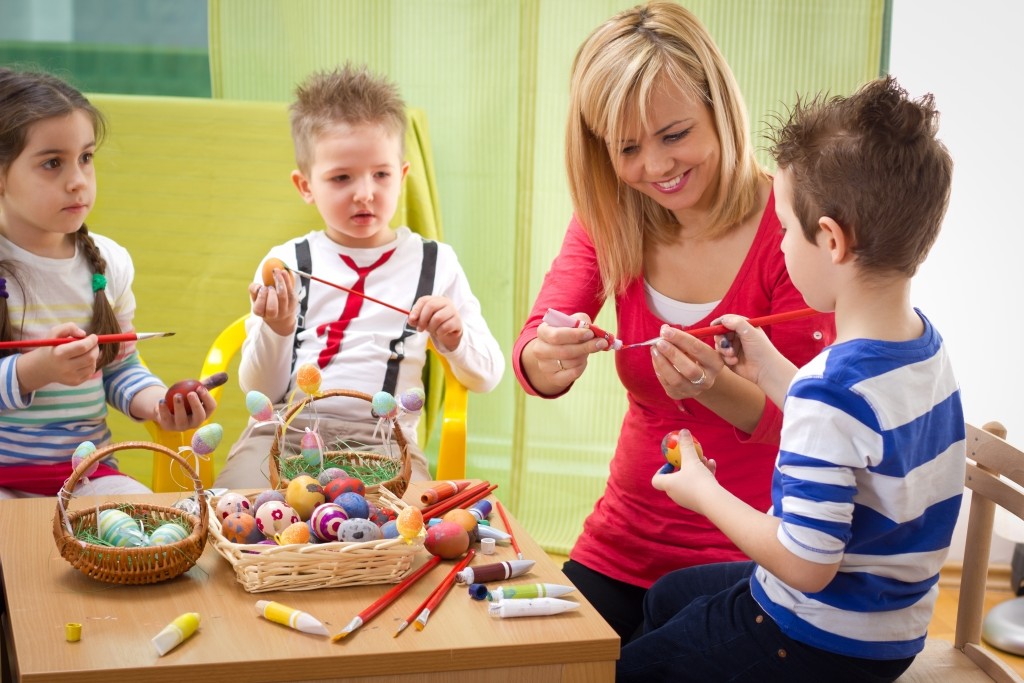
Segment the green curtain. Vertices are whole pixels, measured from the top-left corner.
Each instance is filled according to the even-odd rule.
[[[563,165],[563,140],[570,64],[578,46],[593,28],[619,10],[636,3],[617,0],[209,0],[211,78],[213,97],[286,101],[307,72],[352,60],[395,79],[409,105],[424,109],[430,122],[440,204],[445,215],[445,239],[458,253],[491,327],[508,354],[559,243],[571,212]],[[609,356],[592,359],[588,372],[566,397],[550,402],[524,396],[510,371],[494,393],[470,396],[468,474],[498,482],[500,496],[546,550],[565,553],[602,490],[626,401]],[[799,94],[849,91],[881,72],[885,0],[695,0],[684,3],[706,23],[733,67],[745,95],[758,145],[766,122]]]

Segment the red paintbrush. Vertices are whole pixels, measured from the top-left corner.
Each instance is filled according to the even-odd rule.
[[[16,349],[57,346],[82,339],[75,337],[63,337],[55,338],[31,340],[17,340],[0,342],[0,349]],[[160,337],[173,336],[175,332],[160,332],[156,333],[122,333],[97,335],[98,343],[103,344],[118,343],[143,340]]]
[[[452,569],[428,598],[414,623],[417,630],[423,630],[431,613],[436,610],[443,599],[455,584],[457,574],[468,566],[475,554],[475,550],[470,549],[464,557]],[[400,627],[396,635],[402,631],[408,623]]]
[[[509,534],[512,547],[516,553],[519,560],[523,560],[523,555],[517,543],[513,533],[504,509],[500,501],[495,501],[495,505],[505,527],[506,532]]]
[[[287,270],[297,275],[308,278],[320,283],[346,292],[358,296],[406,315],[410,315],[410,311],[401,308],[370,296],[362,292],[328,281],[312,275],[286,266]]]
[[[819,314],[820,312],[812,308],[805,308],[792,311],[751,318],[747,321],[753,326],[758,327],[804,318]],[[729,333],[730,330],[722,324],[688,330],[684,330],[688,334],[699,338]],[[625,345],[623,349],[635,348],[654,345],[661,337],[657,337],[646,341]]]
[[[342,631],[331,638],[332,642],[336,642],[342,639],[375,616],[440,562],[440,556],[434,556],[421,567],[410,575],[357,615]]]

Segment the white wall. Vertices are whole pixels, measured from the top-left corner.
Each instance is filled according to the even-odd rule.
[[[1024,204],[1024,88],[1024,41],[1019,30],[1024,21],[1024,4],[1013,0],[894,0],[890,71],[913,96],[933,92],[941,115],[941,136],[952,153],[955,165],[952,196],[942,233],[914,283],[914,301],[937,326],[948,343],[961,386],[967,422],[979,424],[995,419],[1007,426],[1009,442],[1024,444],[1024,363],[1020,351],[1024,337]],[[993,548],[993,562],[1008,562],[1013,545],[997,538]],[[950,559],[963,558],[957,542]],[[962,539],[964,514],[957,532]]]

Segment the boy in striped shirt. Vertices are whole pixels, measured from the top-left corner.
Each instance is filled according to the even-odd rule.
[[[715,482],[715,461],[698,458],[689,438],[680,438],[680,471],[654,477],[652,484],[680,505],[706,515],[753,561],[693,567],[668,574],[651,588],[645,602],[644,634],[624,647],[618,668],[618,680],[892,681],[905,671],[923,647],[938,588],[937,583],[960,509],[965,463],[965,430],[959,389],[940,334],[910,302],[910,281],[937,236],[948,201],[952,171],[951,155],[936,137],[938,118],[931,95],[912,101],[892,77],[872,81],[853,95],[799,103],[774,138],[776,209],[784,230],[782,245],[791,279],[814,309],[835,312],[837,341],[799,370],[773,348],[764,333],[736,314],[720,320],[731,332],[715,339],[725,364],[760,386],[785,414],[772,487],[772,507],[767,513],[748,507]]]

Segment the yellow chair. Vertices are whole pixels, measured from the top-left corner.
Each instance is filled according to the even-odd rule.
[[[445,358],[428,343],[430,350],[441,363],[444,373],[444,391],[442,411],[442,421],[436,479],[462,479],[465,475],[467,402],[468,390],[458,381]],[[239,351],[245,338],[245,322],[249,314],[240,317],[227,326],[216,338],[208,350],[199,377],[204,378],[219,372],[226,372],[232,360]],[[170,463],[161,453],[154,453],[152,489],[156,491],[190,490],[190,479],[177,462]],[[173,449],[190,444],[194,432],[167,432],[150,421],[147,425],[154,441]],[[211,456],[198,461],[198,474],[204,486],[210,488],[214,479],[214,464]],[[223,390],[223,386],[211,389],[211,395],[220,403]]]

